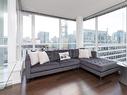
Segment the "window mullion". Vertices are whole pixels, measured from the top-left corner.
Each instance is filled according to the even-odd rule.
[[[36,44],[35,39],[35,15],[32,15],[32,28],[31,26],[32,30],[32,40],[33,50],[35,50],[35,42]]]
[[[95,30],[96,34],[95,32],[96,37],[95,38],[96,40],[95,45],[95,49],[97,53],[98,51],[98,17],[96,17],[95,20]]]

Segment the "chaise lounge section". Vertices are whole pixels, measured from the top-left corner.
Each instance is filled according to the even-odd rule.
[[[82,58],[84,59],[80,59],[80,62],[81,66],[80,67],[97,75],[100,77],[103,77],[114,72],[118,71],[118,64],[117,66],[116,62],[108,60],[101,58],[93,58],[87,59],[89,58]]]
[[[116,62],[112,61],[106,59],[98,58],[95,56],[96,52],[95,51],[93,56],[93,52],[92,54],[91,52],[92,56],[91,58],[79,58],[79,49],[70,49],[68,50],[62,50],[46,51],[46,52],[50,60],[50,62],[47,62],[43,64],[39,64],[39,63],[33,66],[32,67],[30,57],[28,53],[26,54],[25,65],[25,73],[27,80],[37,77],[46,75],[53,74],[59,72],[65,71],[73,69],[81,68],[90,72],[100,77],[100,78],[117,71],[119,70],[118,64],[117,66]],[[71,59],[64,60],[60,60],[59,53],[63,53],[61,52],[69,52],[69,54],[71,58]]]

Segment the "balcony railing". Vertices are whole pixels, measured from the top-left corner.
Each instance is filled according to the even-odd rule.
[[[98,44],[98,50],[97,51],[98,57],[104,58],[116,61],[126,61],[126,53],[127,53],[126,49],[126,45],[124,44]],[[85,48],[89,48],[93,50],[95,50],[96,46],[92,44],[91,45],[89,44],[84,44]]]
[[[97,53],[98,57],[103,58],[104,58],[117,61],[126,61],[126,53],[127,53],[126,49],[126,45],[124,44],[98,44],[98,48]],[[43,45],[56,46],[52,48],[53,47],[49,47],[49,51],[51,49],[59,49],[60,46],[63,46],[64,50],[66,47],[66,50],[69,46],[70,44],[71,48],[76,48],[76,44],[74,43],[47,43],[45,44],[36,44],[35,47],[37,49],[41,49],[41,48]],[[22,45],[23,51],[21,52],[24,52],[24,50],[28,50],[33,48],[33,45],[32,44],[28,44],[26,45]],[[84,47],[87,48],[92,49],[90,50],[95,50],[96,46],[93,44],[84,44]]]

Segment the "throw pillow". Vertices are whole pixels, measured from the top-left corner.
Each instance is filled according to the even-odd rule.
[[[79,58],[90,58],[91,56],[91,51],[88,49],[79,49]]]
[[[38,62],[39,64],[38,52],[39,51],[31,52],[33,51],[29,51],[29,55],[31,60],[31,64],[32,66],[37,64]]]
[[[49,58],[46,52],[44,51],[40,51],[38,52],[39,60],[40,64],[45,64],[43,63],[49,62]]]
[[[64,53],[59,53],[60,59],[60,60],[64,60],[72,58],[69,56],[69,52],[62,52]]]

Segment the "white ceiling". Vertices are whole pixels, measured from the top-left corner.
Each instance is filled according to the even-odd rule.
[[[98,12],[115,5],[120,3],[126,0],[21,0],[21,2],[22,10],[34,12],[50,15],[55,16],[66,18],[73,19],[75,19],[77,16],[88,17],[88,16]]]

